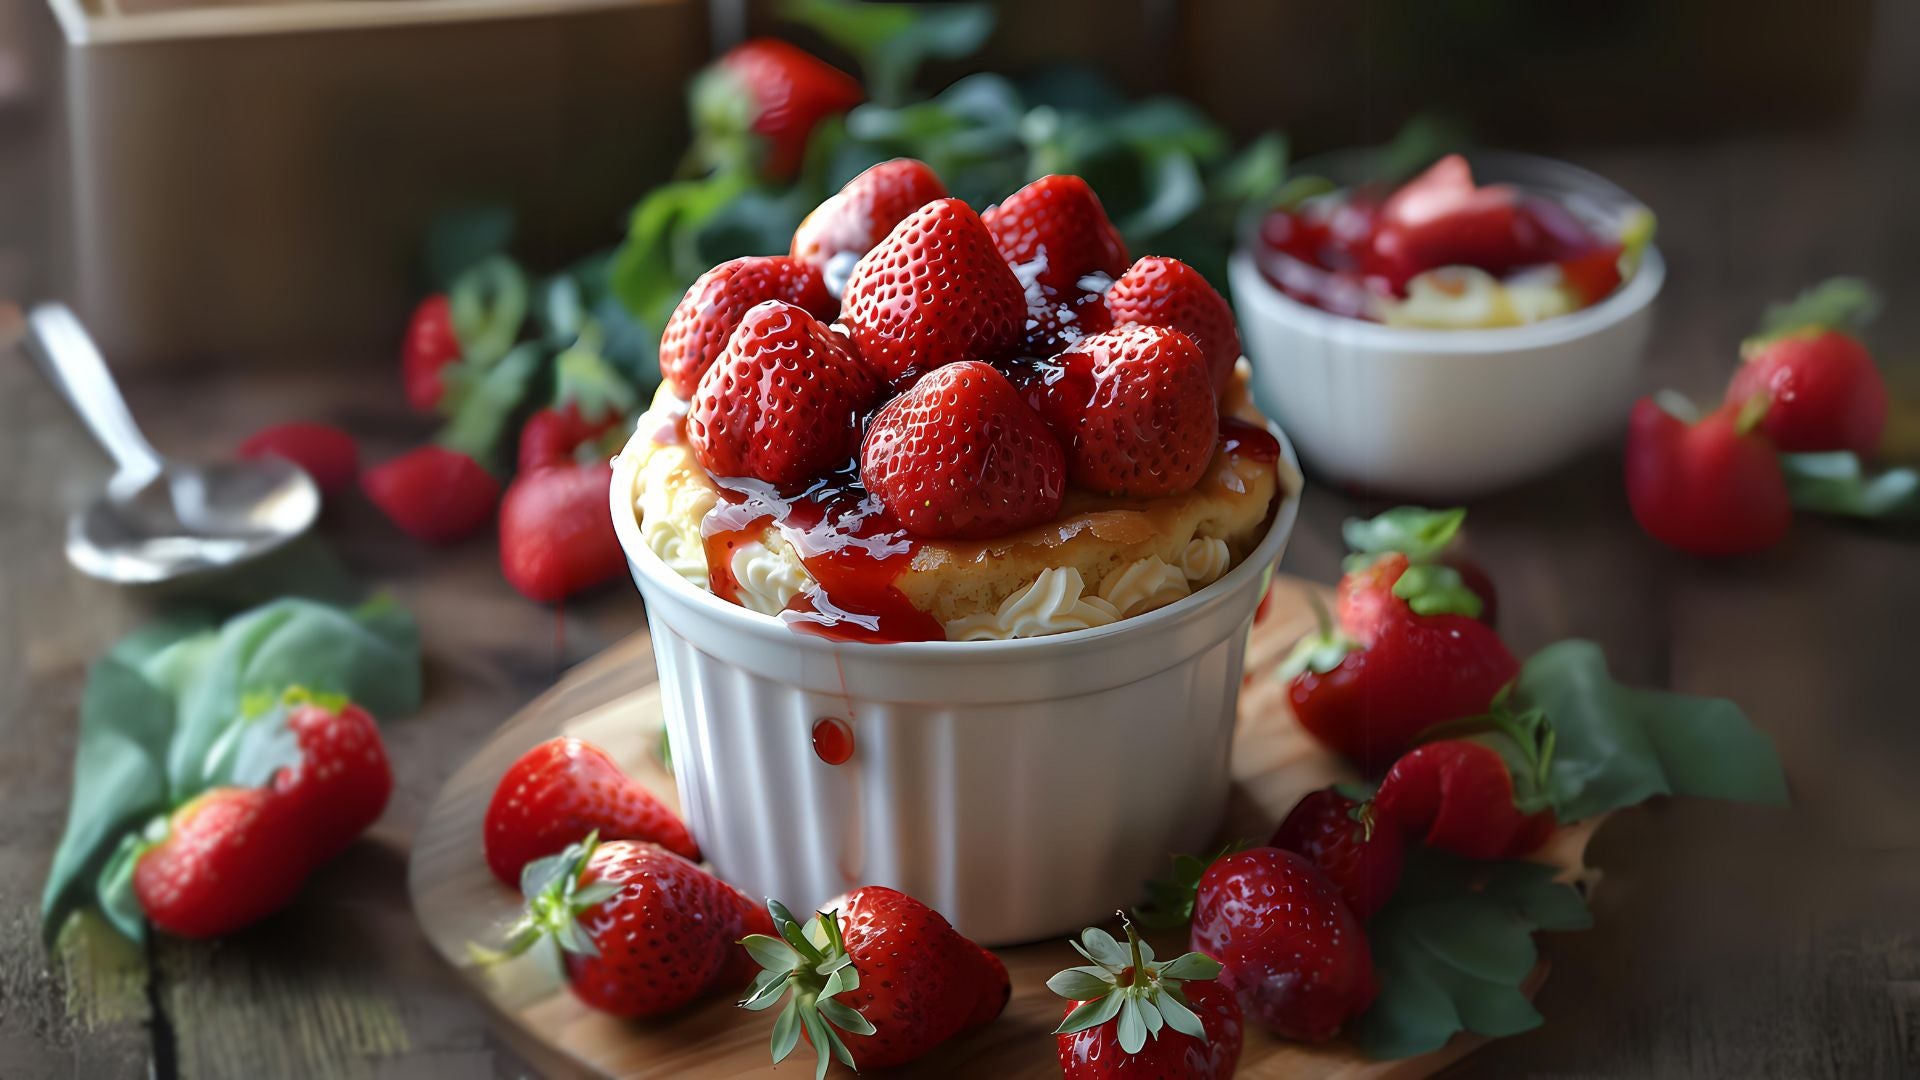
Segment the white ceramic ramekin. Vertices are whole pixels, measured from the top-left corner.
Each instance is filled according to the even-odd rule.
[[[617,532],[647,607],[676,777],[691,829],[719,874],[753,896],[777,897],[798,911],[865,883],[896,887],[935,907],[966,935],[991,946],[1070,933],[1138,899],[1141,883],[1165,869],[1170,853],[1198,850],[1213,839],[1229,794],[1229,755],[1249,624],[1291,532],[1299,500],[1297,481],[1257,548],[1225,577],[1175,604],[1103,627],[1041,638],[998,642],[844,643],[795,632],[777,619],[722,601],[678,576],[642,542],[633,509],[634,455],[615,465],[611,504]],[[847,721],[855,749],[845,764],[829,765],[812,748],[812,728],[824,717]],[[1281,436],[1284,459],[1297,471],[1293,450]]]
[[[1637,374],[1666,270],[1659,251],[1649,246],[1635,275],[1611,296],[1584,310],[1518,327],[1458,330],[1397,328],[1329,314],[1288,297],[1263,277],[1245,245],[1231,258],[1229,275],[1236,312],[1261,403],[1286,428],[1315,472],[1342,484],[1394,495],[1441,501],[1475,497],[1545,473],[1621,427],[1637,386]],[[1510,182],[1563,199],[1586,216],[1614,220],[1640,204],[1617,186],[1577,166],[1528,155],[1492,152],[1468,155],[1479,182]],[[1300,169],[1345,182],[1365,167],[1361,155],[1343,153],[1303,163]]]

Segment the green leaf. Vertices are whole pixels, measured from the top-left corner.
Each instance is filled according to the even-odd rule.
[[[139,858],[149,848],[140,832],[126,832],[102,869],[96,888],[96,903],[101,914],[111,926],[131,941],[140,942],[145,939],[146,917],[133,888],[133,877]]]
[[[800,955],[792,946],[783,940],[765,935],[755,934],[742,939],[740,943],[758,964],[769,971],[783,973],[791,970],[800,964]]]
[[[1779,458],[1795,508],[1818,513],[1874,519],[1920,519],[1920,472],[1908,467],[1892,468],[1868,475],[1856,453],[1841,451],[1825,453],[1783,454]]]
[[[1400,887],[1368,927],[1380,994],[1355,1027],[1356,1042],[1375,1058],[1404,1058],[1436,1049],[1461,1029],[1497,1038],[1537,1026],[1542,1020],[1520,989],[1538,962],[1531,934],[1540,929],[1579,929],[1591,924],[1585,905],[1574,888],[1554,882],[1554,868],[1530,863],[1477,863],[1426,848],[1409,850]]]
[[[790,1055],[797,1045],[800,1033],[799,1007],[797,999],[790,999],[776,1019],[770,1041],[770,1049],[773,1062],[777,1064]]]
[[[1116,969],[1126,966],[1130,959],[1128,951],[1108,932],[1098,927],[1089,927],[1084,930],[1081,938],[1085,951],[1094,962]]]
[[[1121,1049],[1128,1055],[1136,1054],[1144,1047],[1148,1034],[1147,1025],[1141,1013],[1141,1004],[1138,998],[1130,994],[1116,994],[1122,1001],[1118,1016],[1117,1036]]]
[[[851,1034],[862,1035],[873,1035],[877,1029],[867,1018],[847,1005],[830,997],[823,997],[816,1002],[823,1018],[836,1027]]]
[[[500,203],[475,203],[442,209],[430,222],[425,234],[423,257],[428,282],[435,291],[448,290],[461,274],[488,257],[507,252],[515,229],[515,214],[511,207]]]
[[[1055,1034],[1070,1034],[1106,1023],[1118,1014],[1123,1004],[1124,994],[1110,993],[1094,999],[1090,999],[1069,1012],[1055,1030]]]
[[[1107,993],[1114,989],[1113,977],[1095,968],[1082,967],[1063,970],[1046,981],[1047,988],[1057,995],[1070,1000],[1084,1000]]]
[[[1583,640],[1567,640],[1543,649],[1525,663],[1511,696],[1514,710],[1541,709],[1553,724],[1557,739],[1550,771],[1549,794],[1560,822],[1574,822],[1660,794],[1678,794],[1785,806],[1788,798],[1784,775],[1769,738],[1755,729],[1737,705],[1728,700],[1628,688],[1612,680],[1599,646]]]
[[[1434,114],[1418,114],[1408,120],[1390,141],[1374,150],[1371,155],[1370,179],[1390,186],[1411,178],[1444,155],[1463,149],[1469,141],[1464,127],[1455,119]]]
[[[1118,225],[1129,241],[1137,243],[1136,238],[1146,239],[1171,228],[1201,205],[1206,195],[1196,160],[1189,150],[1179,147],[1165,147],[1152,150],[1142,165],[1148,198],[1145,204],[1123,218]]]
[[[526,406],[532,382],[545,357],[544,346],[537,342],[526,342],[512,348],[499,362],[485,369],[470,368],[464,361],[444,369],[443,378],[449,388],[448,397],[458,399],[449,421],[436,436],[437,444],[468,455],[484,467],[497,467],[505,436],[511,432],[511,419]]]
[[[891,105],[904,101],[916,73],[926,58],[962,58],[977,51],[992,32],[996,16],[991,4],[980,3],[902,4],[859,3],[854,0],[785,0],[780,9],[783,17],[810,27],[857,57],[875,101]]]
[[[1443,510],[1434,510],[1417,506],[1401,506],[1383,512],[1370,519],[1350,518],[1342,524],[1342,536],[1347,546],[1355,552],[1372,555],[1398,552],[1404,554],[1413,562],[1430,561],[1440,556],[1457,537],[1466,517],[1466,508],[1459,507]]]
[[[1876,318],[1885,302],[1877,289],[1863,279],[1851,277],[1834,277],[1807,289],[1791,300],[1770,305],[1762,316],[1756,335],[1745,344],[1746,348],[1773,338],[1807,329],[1822,328],[1857,334]]]
[[[1420,615],[1456,614],[1478,619],[1483,609],[1483,600],[1467,586],[1458,570],[1453,567],[1427,564],[1408,565],[1395,582],[1392,591],[1395,596],[1406,601],[1413,612]]]
[[[483,371],[504,357],[517,340],[528,313],[530,288],[526,273],[516,262],[504,255],[493,255],[482,260],[461,274],[449,290],[450,316],[462,350],[462,363]]]
[[[1156,997],[1155,1002],[1168,1027],[1176,1031],[1204,1042],[1208,1041],[1203,1023],[1177,991],[1165,990]]]
[[[92,664],[82,699],[72,795],[65,829],[55,853],[42,899],[43,932],[50,943],[74,911],[92,900],[101,872],[127,833],[136,833],[146,820],[165,811],[171,803],[166,766],[167,746],[175,724],[172,698],[134,667],[110,654]],[[127,651],[161,655],[169,649],[153,638]]]
[[[1199,952],[1188,952],[1165,964],[1160,971],[1161,978],[1169,978],[1181,981],[1202,981],[1215,978],[1223,968],[1220,962],[1211,957]]]

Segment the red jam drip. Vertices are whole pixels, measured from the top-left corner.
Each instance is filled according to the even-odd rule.
[[[836,717],[828,717],[817,720],[811,729],[811,740],[815,755],[828,765],[838,766],[845,763],[852,757],[855,748],[853,732],[846,721]]]
[[[1234,417],[1224,417],[1220,423],[1221,451],[1229,455],[1235,455],[1266,463],[1274,463],[1280,460],[1281,450],[1278,440],[1265,428]]]
[[[944,628],[936,619],[914,607],[893,584],[911,562],[918,545],[858,482],[856,469],[850,466],[793,496],[757,480],[716,478],[721,500],[702,524],[712,592],[737,604],[739,587],[731,568],[734,553],[744,544],[758,539],[769,523],[777,526],[816,583],[794,599],[780,617],[793,629],[837,640],[871,642],[945,640]]]
[[[1622,245],[1598,234],[1561,203],[1538,194],[1521,193],[1509,206],[1463,216],[1448,223],[1445,236],[1423,236],[1418,255],[1410,254],[1391,226],[1383,226],[1380,210],[1389,193],[1370,185],[1271,214],[1261,224],[1255,260],[1269,281],[1295,300],[1343,316],[1372,320],[1374,299],[1405,298],[1408,281],[1417,274],[1446,265],[1469,265],[1501,278],[1530,269],[1557,265],[1564,281],[1588,306],[1609,294],[1621,283],[1617,266]]]
[[[686,411],[682,408],[671,412],[649,436],[652,443],[663,446],[680,445],[686,443]]]

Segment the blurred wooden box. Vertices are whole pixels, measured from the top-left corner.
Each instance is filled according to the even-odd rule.
[[[669,172],[686,138],[682,85],[707,55],[706,8],[691,0],[49,0],[65,33],[65,165],[62,272],[75,304],[118,362],[140,364],[392,351],[418,285],[416,262],[423,230],[435,211],[460,200],[501,199],[519,211],[517,249],[534,259],[566,259],[616,240],[639,193]]]

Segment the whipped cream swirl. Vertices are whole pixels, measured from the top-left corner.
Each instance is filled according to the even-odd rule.
[[[1078,570],[1070,566],[1043,570],[1033,583],[1007,597],[995,612],[975,614],[950,621],[945,626],[948,639],[955,641],[1000,640],[1042,636],[1106,625],[1121,617],[1112,604],[1097,596],[1084,596],[1085,583]]]

